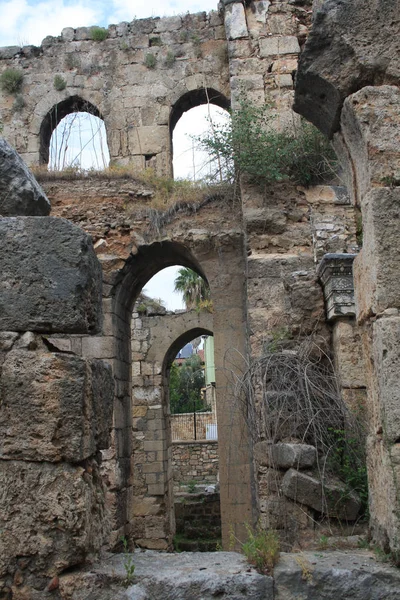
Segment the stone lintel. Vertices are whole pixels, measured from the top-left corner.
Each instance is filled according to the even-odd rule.
[[[324,293],[327,316],[327,320],[333,320],[339,317],[354,317],[356,313],[355,310],[354,291],[353,272],[353,264],[356,254],[333,253],[329,253],[324,255],[317,269],[317,274],[322,284]]]

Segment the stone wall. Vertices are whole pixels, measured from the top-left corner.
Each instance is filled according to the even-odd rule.
[[[215,484],[218,480],[218,471],[219,467],[218,460],[218,442],[205,441],[191,442],[182,443],[173,442],[172,449],[172,459],[174,486],[178,491],[180,484],[187,484],[192,481],[202,484]]]
[[[31,176],[25,178],[26,169],[2,139],[0,146],[10,161],[1,162],[0,169],[7,168],[7,175],[0,174],[2,192],[7,191],[7,205],[3,206],[0,227],[2,234],[0,281],[1,310],[0,317],[0,483],[2,498],[0,509],[0,595],[5,598],[46,598],[51,590],[57,587],[58,575],[66,569],[80,565],[90,557],[95,557],[108,536],[111,524],[107,507],[105,486],[100,474],[101,464],[100,450],[109,447],[114,393],[114,383],[110,367],[99,360],[88,360],[60,350],[48,342],[46,334],[75,332],[85,337],[98,332],[101,322],[101,271],[89,235],[64,219],[44,216],[49,212],[47,200]],[[4,190],[12,172],[13,184]]]

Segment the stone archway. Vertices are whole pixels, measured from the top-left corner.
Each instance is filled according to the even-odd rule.
[[[192,268],[208,280],[214,305],[213,325],[215,345],[220,451],[220,476],[223,542],[228,548],[231,527],[239,539],[245,536],[244,523],[254,523],[256,507],[254,495],[251,436],[242,410],[235,406],[233,389],[235,378],[244,369],[246,356],[245,277],[242,235],[232,233],[232,237],[214,245],[203,239],[192,240],[191,247],[172,241],[157,242],[140,248],[136,255],[130,257],[117,277],[113,304],[116,351],[114,369],[117,385],[114,414],[114,427],[115,451],[110,460],[114,462],[112,469],[120,475],[114,491],[114,526],[120,535],[124,533],[134,539],[165,540],[153,543],[152,547],[168,547],[172,532],[163,530],[164,518],[158,520],[160,508],[168,495],[168,476],[163,476],[162,481],[150,476],[160,472],[166,474],[167,462],[163,440],[143,440],[143,451],[159,453],[154,456],[157,466],[147,467],[146,472],[135,470],[135,463],[132,459],[136,445],[132,432],[132,420],[143,416],[133,414],[135,403],[131,401],[132,394],[130,321],[134,302],[149,279],[156,273],[167,266],[180,265]],[[135,497],[138,475],[148,475],[146,485],[152,486],[150,495],[159,497],[159,502],[140,504]],[[161,393],[155,392],[149,403],[154,418],[162,419]],[[135,395],[146,394],[146,380],[136,380]],[[162,365],[158,372],[151,373],[152,384],[161,383]],[[206,326],[199,330],[209,330]]]
[[[62,119],[71,113],[80,112],[85,112],[104,120],[99,110],[90,102],[77,95],[70,96],[55,105],[48,111],[41,124],[39,135],[40,142],[39,151],[39,160],[40,164],[48,164],[49,158],[50,141],[53,132]]]

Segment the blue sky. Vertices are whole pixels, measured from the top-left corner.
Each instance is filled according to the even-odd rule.
[[[218,0],[71,0],[0,0],[0,46],[11,45],[24,45],[29,44],[40,45],[42,39],[48,35],[58,36],[64,27],[73,27],[97,25],[104,26],[114,23],[153,16],[166,16],[205,11],[217,10]]]

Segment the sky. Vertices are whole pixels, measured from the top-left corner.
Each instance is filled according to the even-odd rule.
[[[0,0],[0,46],[13,45],[40,45],[41,41],[48,35],[59,36],[63,27],[90,26],[94,25],[105,26],[139,18],[168,16],[205,11],[217,10],[218,0],[72,0]]]
[[[219,0],[64,0],[0,0],[0,46],[15,45],[39,45],[47,35],[58,36],[63,28],[98,25],[103,27],[138,18],[171,16],[202,11],[217,10]],[[190,136],[199,134],[202,128],[199,118],[195,120],[197,128],[190,128],[195,119],[188,117],[183,117],[176,127],[174,136],[175,160],[174,164],[175,176],[192,178],[193,171],[192,144]],[[157,274],[145,287],[146,293],[150,296],[163,299],[169,311],[184,308],[181,296],[173,291],[177,267],[172,267]],[[197,177],[200,171],[200,163],[195,168]]]

